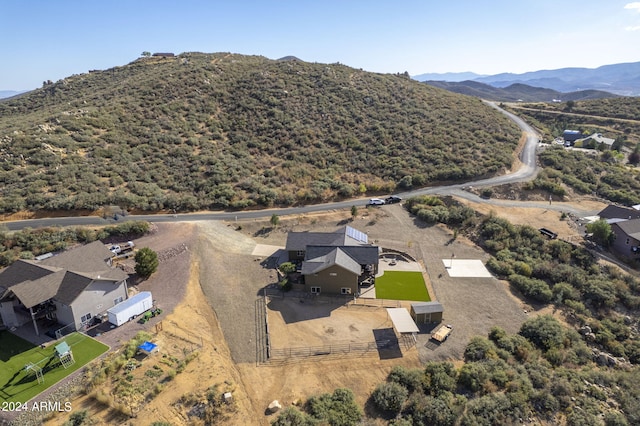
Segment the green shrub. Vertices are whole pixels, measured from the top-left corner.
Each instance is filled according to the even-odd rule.
[[[520,329],[519,334],[526,338],[539,348],[545,351],[554,348],[561,348],[565,337],[564,330],[561,324],[553,317],[549,315],[541,315],[527,320],[522,325]]]
[[[353,393],[347,389],[337,389],[331,394],[325,394],[318,396],[311,397],[307,402],[306,407],[311,416],[315,419],[326,422],[330,425],[343,425],[347,426],[352,425],[357,425],[360,421],[362,417],[362,411],[355,401]]]
[[[423,371],[420,369],[408,369],[402,366],[396,365],[392,369],[387,378],[389,382],[397,383],[405,388],[410,392],[418,389],[422,389],[423,383]]]
[[[439,398],[415,393],[409,399],[406,410],[402,413],[413,421],[413,425],[446,426],[451,426],[455,424],[456,419],[456,415],[451,408],[447,401]]]
[[[509,282],[522,292],[524,296],[532,299],[538,302],[547,303],[552,300],[553,294],[547,283],[541,280],[516,274],[509,275]]]
[[[378,385],[372,394],[372,399],[377,408],[383,411],[397,414],[402,408],[408,396],[408,392],[406,388],[395,382],[388,382],[386,383],[382,383]]]

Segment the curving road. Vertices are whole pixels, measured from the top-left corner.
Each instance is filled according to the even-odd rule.
[[[95,216],[35,219],[6,222],[1,223],[9,230],[20,230],[27,227],[35,228],[45,226],[70,226],[93,225],[106,225],[125,220],[143,220],[151,222],[171,222],[213,220],[228,220],[249,219],[270,217],[274,214],[281,216],[335,210],[349,208],[354,205],[363,206],[367,204],[368,198],[298,207],[262,210],[231,212],[214,212],[171,215],[141,215],[118,217],[117,221],[111,218],[105,219]],[[472,201],[501,205],[516,205],[513,201],[493,200],[485,200],[462,189],[468,186],[489,186],[528,181],[536,176],[538,169],[536,163],[536,150],[539,140],[537,133],[519,117],[500,108],[494,102],[484,101],[488,105],[503,113],[520,127],[526,136],[526,142],[520,155],[521,167],[515,172],[491,178],[451,185],[426,188],[396,194],[404,198],[417,195],[435,194],[442,195],[452,195]],[[594,213],[560,205],[549,205],[545,203],[525,202],[518,202],[517,206],[528,207],[541,207],[565,211],[581,215]]]

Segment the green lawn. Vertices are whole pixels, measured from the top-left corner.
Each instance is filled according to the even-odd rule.
[[[0,334],[0,402],[9,401],[26,402],[41,392],[86,364],[108,350],[108,346],[80,333],[74,333],[67,336],[62,340],[51,344],[44,349],[33,345],[3,330]],[[60,343],[65,340],[71,348],[75,363],[65,370],[55,355],[55,345]],[[25,370],[25,365],[30,363],[37,364],[42,368],[44,383],[38,383],[34,373]]]
[[[415,301],[431,301],[428,293],[423,276],[421,272],[393,271],[385,271],[383,275],[376,278],[375,283],[376,298],[381,299]]]

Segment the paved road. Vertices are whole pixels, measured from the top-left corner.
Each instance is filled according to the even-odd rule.
[[[189,221],[249,219],[270,217],[274,214],[281,216],[336,210],[348,208],[354,205],[363,206],[367,204],[369,198],[363,198],[339,202],[288,208],[232,212],[218,212],[182,214],[119,216],[116,221],[112,218],[106,219],[97,216],[81,217],[48,218],[6,222],[2,223],[10,230],[18,230],[28,227],[34,228],[48,226],[106,225],[128,220],[142,220],[152,222],[174,222]],[[536,155],[536,149],[539,142],[539,137],[533,129],[519,117],[500,108],[494,102],[484,101],[488,105],[496,109],[507,116],[519,126],[528,138],[520,155],[522,166],[515,172],[500,176],[457,184],[427,188],[396,194],[404,198],[411,196],[431,194],[436,195],[453,195],[473,201],[495,204],[515,205],[515,202],[492,200],[485,200],[464,190],[467,186],[492,186],[531,180],[537,174]],[[567,211],[580,215],[594,213],[558,206],[551,206],[544,203],[516,203],[520,207],[539,207],[544,205],[545,208]]]

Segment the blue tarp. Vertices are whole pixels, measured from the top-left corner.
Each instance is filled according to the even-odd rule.
[[[147,353],[152,353],[157,347],[157,345],[147,341],[146,341],[138,347],[141,350]]]

